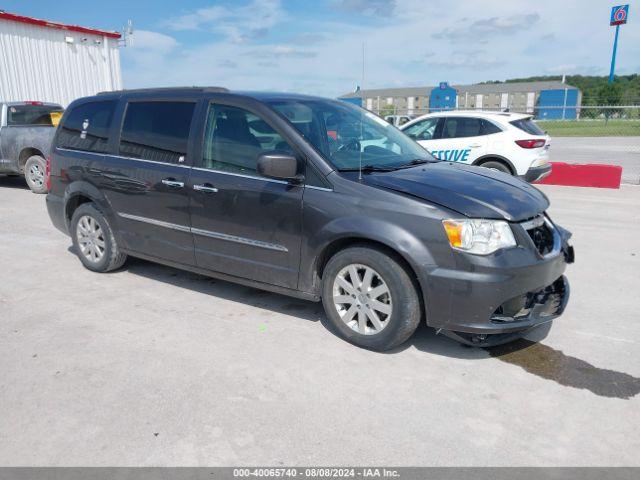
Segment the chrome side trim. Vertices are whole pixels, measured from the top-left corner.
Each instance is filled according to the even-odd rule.
[[[77,150],[60,147],[56,147],[57,150],[74,153],[78,153],[94,155],[104,157],[111,157],[121,159],[155,164],[164,165],[183,168],[192,168],[188,165],[177,164],[166,162],[162,162],[144,159],[129,157],[118,155],[105,153],[93,152],[90,151],[77,149]]]
[[[305,185],[306,190],[307,189],[310,189],[322,191],[332,192],[334,191],[332,188],[328,188],[315,186],[309,185]]]
[[[77,149],[69,149],[61,147],[55,147],[56,151],[57,150],[74,153],[86,153],[92,155],[100,156],[105,157],[103,156],[107,156],[110,154],[89,151]]]
[[[231,172],[218,170],[214,169],[210,169],[198,167],[192,167],[193,170],[212,173],[239,177],[242,178],[246,178],[251,179],[260,180],[268,182],[276,183],[288,185],[289,182],[281,180],[267,178],[265,177],[250,175],[242,174]]]
[[[182,225],[175,224],[145,217],[119,212],[118,215],[123,218],[179,231],[204,236],[221,240],[233,242],[271,250],[283,252],[289,252],[285,246],[242,237],[235,236],[217,232],[194,228]]]
[[[288,249],[284,246],[246,238],[205,230],[195,228],[191,228],[191,232],[194,234],[204,236],[221,240],[233,242],[257,247],[272,250],[284,252],[288,252]]]
[[[121,212],[118,212],[118,215],[123,218],[153,225],[167,228],[188,233],[192,232],[191,231],[190,227],[172,223],[135,215],[125,213]]]
[[[121,159],[141,162],[155,164],[164,165],[169,166],[189,169],[192,168],[188,165],[183,165],[175,163],[163,162],[144,159],[111,154],[107,156],[115,158]]]

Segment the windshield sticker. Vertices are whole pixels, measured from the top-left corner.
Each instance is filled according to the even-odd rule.
[[[81,139],[86,139],[87,131],[90,124],[88,119],[84,119],[83,123],[82,124],[82,130],[80,136]]]

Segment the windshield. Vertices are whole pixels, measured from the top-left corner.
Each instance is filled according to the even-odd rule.
[[[328,160],[340,171],[358,170],[361,166],[366,170],[389,170],[409,165],[437,160],[423,148],[383,119],[370,112],[346,102],[326,100],[283,100],[279,99],[268,102],[271,107],[287,118],[298,131]]]

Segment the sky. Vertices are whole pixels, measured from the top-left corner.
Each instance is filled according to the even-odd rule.
[[[610,8],[617,2],[602,0],[450,0],[446,1],[424,0],[188,0],[166,2],[143,0],[110,0],[106,2],[88,2],[84,0],[0,0],[0,10],[61,22],[109,30],[121,30],[129,19],[133,20],[134,33],[131,44],[121,49],[123,83],[126,88],[184,85],[215,85],[237,90],[261,90],[290,91],[334,97],[354,90],[357,85],[371,88],[435,85],[442,80],[457,84],[539,75],[581,74],[586,75],[608,75],[615,27],[609,27]],[[640,0],[630,0],[629,24],[621,27],[616,68],[616,74],[640,73]]]

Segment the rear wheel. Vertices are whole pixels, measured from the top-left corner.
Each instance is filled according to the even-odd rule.
[[[329,260],[323,274],[323,304],[329,320],[343,338],[356,345],[375,350],[386,350],[396,347],[408,339],[418,326],[421,316],[420,302],[414,283],[408,273],[398,261],[382,251],[366,246],[356,246],[340,251]]]
[[[30,189],[35,193],[41,194],[47,192],[46,181],[45,183],[46,163],[45,159],[37,155],[35,155],[28,158],[25,164],[24,171],[25,180]]]
[[[111,228],[103,214],[91,203],[85,203],[76,209],[72,217],[70,228],[73,244],[80,260],[87,269],[97,272],[107,272],[121,267],[128,256],[120,251]]]
[[[481,164],[482,167],[487,168],[505,173],[511,175],[511,172],[509,168],[504,164],[498,161],[488,161]]]

